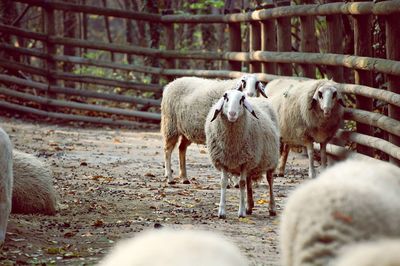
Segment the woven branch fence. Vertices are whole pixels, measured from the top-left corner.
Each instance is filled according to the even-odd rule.
[[[247,72],[256,73],[261,80],[267,82],[277,77],[297,75],[296,69],[300,69],[300,76],[307,78],[316,78],[316,69],[325,68],[328,76],[339,82],[344,93],[355,100],[355,105],[346,108],[344,120],[355,123],[355,130],[340,130],[328,148],[331,154],[338,155],[344,152],[348,146],[355,147],[359,155],[387,159],[399,165],[400,159],[400,24],[398,18],[400,14],[400,1],[395,0],[380,2],[362,2],[292,5],[288,2],[280,2],[278,6],[269,5],[255,11],[222,15],[165,15],[144,13],[111,8],[81,5],[49,0],[16,0],[28,9],[34,7],[42,14],[44,23],[42,32],[34,32],[11,25],[0,24],[0,35],[42,43],[41,49],[13,45],[11,42],[0,42],[0,66],[3,70],[0,74],[0,107],[47,117],[66,120],[129,126],[141,121],[159,122],[160,118],[159,108],[161,100],[163,84],[102,77],[63,70],[62,65],[71,64],[77,69],[87,66],[157,76],[167,82],[181,76],[196,76],[210,78],[236,78]],[[93,15],[117,18],[127,21],[133,20],[161,25],[165,42],[162,49],[123,44],[109,43],[56,35],[55,17],[58,12],[71,12],[81,15]],[[228,38],[228,48],[223,51],[196,50],[188,51],[175,50],[176,24],[211,24],[209,23],[226,25]],[[136,57],[150,57],[158,61],[158,66],[120,62],[68,55],[62,52],[65,47],[102,51]],[[384,21],[385,43],[386,53],[385,58],[374,57],[370,49],[372,45],[371,20],[378,18]],[[354,54],[345,54],[338,37],[341,31],[340,18],[347,15],[353,23]],[[225,62],[226,68],[212,69],[178,69],[177,61],[208,60]],[[315,34],[315,25],[322,16],[326,20],[328,41],[326,53],[316,52],[317,40]],[[292,50],[292,26],[294,19],[300,20],[299,51]],[[380,73],[384,80],[385,88],[373,88],[372,73]],[[248,46],[244,50],[241,44],[244,25],[249,30]],[[343,77],[344,68],[352,71],[354,84],[345,83]],[[85,89],[84,84],[98,85],[110,89],[101,91]],[[385,107],[383,112],[377,112],[373,102]],[[133,92],[129,94],[115,93],[115,88]],[[84,110],[87,114],[75,113],[70,110]],[[74,96],[86,100],[78,101],[71,100]],[[33,59],[40,64],[30,64]],[[114,108],[109,102],[116,104]]]

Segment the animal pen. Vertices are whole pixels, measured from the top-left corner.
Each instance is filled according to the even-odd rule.
[[[288,2],[278,2],[274,5],[265,5],[254,11],[231,13],[223,15],[185,15],[175,14],[168,8],[161,15],[133,11],[48,0],[16,0],[23,5],[23,10],[15,20],[5,24],[0,24],[1,43],[0,106],[7,109],[56,119],[129,126],[142,121],[158,122],[163,85],[177,77],[184,76],[196,76],[208,78],[237,78],[245,72],[256,73],[261,81],[267,82],[280,76],[297,76],[311,78],[329,77],[342,84],[341,89],[346,96],[345,124],[328,147],[328,153],[339,155],[349,148],[357,150],[359,156],[369,156],[392,161],[399,165],[400,159],[400,22],[400,1],[395,0],[379,2],[334,2],[328,1],[324,4],[312,4],[304,0],[300,5],[292,5]],[[103,17],[106,26],[110,17],[121,19],[127,26],[133,21],[147,24],[151,30],[156,24],[161,30],[159,47],[145,47],[132,45],[132,38],[126,25],[127,36],[125,44],[114,43],[111,34],[107,31],[109,43],[91,40],[84,33],[80,39],[56,35],[56,17],[67,13],[79,17],[87,31],[89,16]],[[178,34],[178,27],[211,24],[224,26],[224,37],[227,41],[226,47],[211,51],[206,44],[196,50],[179,49],[174,37]],[[34,9],[42,18],[42,32],[34,32],[17,26],[29,9]],[[106,78],[86,71],[88,66],[124,74]],[[110,54],[110,60],[102,60],[85,56],[91,51],[104,51]],[[326,42],[323,50],[317,26],[322,20],[326,25]],[[201,62],[202,69],[188,69],[183,62]],[[377,52],[374,32],[379,28],[381,53]],[[133,73],[140,73],[148,78],[139,81],[128,77]],[[344,38],[348,38],[353,49],[346,51],[342,44]],[[94,85],[102,89],[92,89]]]

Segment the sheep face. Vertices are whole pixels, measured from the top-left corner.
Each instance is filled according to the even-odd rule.
[[[343,99],[340,93],[337,89],[336,87],[331,84],[324,84],[324,85],[316,89],[312,99],[310,109],[314,108],[317,103],[319,107],[323,112],[324,117],[330,117],[332,112],[332,110],[336,104],[341,104],[343,107],[344,105]]]
[[[249,102],[248,102],[244,93],[238,90],[230,90],[225,93],[214,106],[214,114],[213,118],[211,122],[215,120],[215,119],[222,110],[223,115],[227,118],[229,122],[235,122],[244,112],[244,108],[248,110],[253,116],[257,118],[257,117],[252,107]]]
[[[265,91],[264,85],[259,81],[255,75],[244,75],[240,80],[238,86],[237,86],[239,90],[244,92],[248,97],[253,97],[257,96],[257,92],[260,92],[263,96],[267,98]]]

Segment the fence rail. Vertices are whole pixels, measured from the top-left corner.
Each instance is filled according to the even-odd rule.
[[[0,50],[11,56],[0,59],[0,67],[10,74],[0,74],[0,107],[61,119],[118,125],[138,125],[131,119],[160,120],[159,109],[163,84],[157,83],[153,84],[106,77],[81,72],[82,66],[161,77],[169,80],[181,76],[196,76],[210,78],[236,78],[247,72],[256,73],[260,80],[267,82],[280,76],[293,76],[296,69],[301,69],[304,78],[315,78],[316,69],[325,66],[327,74],[341,83],[341,90],[350,97],[356,97],[356,108],[346,108],[344,119],[357,122],[357,132],[340,130],[335,139],[359,145],[358,152],[374,157],[380,152],[389,156],[390,161],[400,164],[400,24],[397,19],[400,14],[400,1],[335,3],[269,7],[257,11],[220,15],[162,15],[102,7],[81,5],[49,0],[17,0],[17,2],[30,6],[40,7],[44,18],[43,32],[34,32],[12,25],[0,24],[0,34],[40,42],[42,48],[19,47],[11,43],[0,42]],[[93,41],[56,35],[54,19],[55,11],[65,11],[88,15],[95,15],[120,18],[128,21],[135,20],[144,23],[157,23],[164,28],[165,49],[137,46],[128,43],[122,44]],[[229,39],[226,50],[222,51],[199,50],[181,51],[175,49],[175,24],[207,24],[211,23],[227,25]],[[62,53],[63,47],[71,47],[144,58],[152,58],[158,61],[158,66],[96,59]],[[371,29],[370,21],[372,17],[381,18],[385,23],[387,58],[378,58],[361,48],[373,45],[363,32]],[[336,27],[341,16],[349,16],[354,22],[353,32],[356,48],[353,54],[345,54],[338,45],[338,35],[342,29]],[[312,30],[318,17],[326,17],[328,42],[326,53],[320,53],[311,47],[316,44],[315,31]],[[198,60],[228,62],[228,69],[196,69],[178,68],[176,62]],[[300,51],[292,51],[291,18],[300,18]],[[126,107],[112,107],[69,100],[71,96],[122,104]],[[372,73],[382,73],[388,89],[374,88],[370,78]],[[355,84],[345,83],[343,77],[343,68],[355,71]],[[247,51],[241,46],[243,24],[250,31]],[[89,116],[66,113],[64,109],[96,112],[99,116]],[[344,149],[331,144],[331,154],[340,154]],[[20,102],[35,103],[35,107],[17,104],[8,99],[16,99]],[[102,91],[84,89],[88,85],[102,86]],[[67,65],[74,66],[77,71],[71,72],[60,67]],[[126,94],[115,94],[115,88],[123,90]],[[102,113],[112,115],[119,118],[101,117]],[[380,101],[380,113],[375,104]],[[376,130],[380,132],[379,136],[374,135]],[[74,84],[79,84],[81,88],[77,89]],[[242,67],[248,63],[248,70]],[[44,106],[38,110],[37,104]],[[34,59],[36,64],[29,63]]]

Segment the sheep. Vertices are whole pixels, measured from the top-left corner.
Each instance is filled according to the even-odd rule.
[[[99,264],[99,266],[111,266],[115,265],[124,266],[140,265],[157,266],[184,266],[188,265],[199,266],[245,266],[249,265],[248,261],[241,253],[237,246],[217,234],[206,231],[182,230],[160,229],[161,230],[146,231],[141,233],[133,238],[121,241],[112,250]]]
[[[259,180],[263,172],[266,171],[270,194],[269,211],[271,216],[276,215],[274,195],[273,192],[273,172],[278,162],[279,142],[279,132],[275,124],[271,119],[268,113],[264,111],[264,107],[259,106],[260,99],[247,99],[243,92],[236,90],[231,90],[226,92],[210,110],[207,117],[205,125],[206,144],[208,148],[211,161],[215,168],[221,172],[221,193],[218,217],[223,219],[226,218],[226,191],[228,174],[240,175],[239,187],[240,189],[240,199],[238,216],[243,218],[246,214],[251,214],[254,204],[252,196],[252,180]],[[245,207],[244,189],[247,185],[247,211]],[[266,101],[262,105],[267,105]],[[269,111],[273,112],[271,107]],[[249,113],[243,110],[247,109]]]
[[[307,80],[285,79],[276,79],[267,84],[265,88],[266,94],[270,99],[271,103],[278,115],[279,124],[281,135],[282,144],[281,156],[278,168],[278,175],[283,177],[290,145],[299,146],[306,146],[309,160],[309,177],[315,178],[313,141],[321,144],[321,164],[324,169],[327,164],[326,147],[327,143],[335,134],[339,127],[342,120],[344,109],[343,110],[344,102],[342,96],[338,88],[338,84],[330,80]]]
[[[365,266],[391,266],[400,265],[400,239],[381,239],[383,240],[365,242],[345,247],[339,255],[338,259],[333,262],[332,266],[346,266],[350,265]]]
[[[387,237],[400,237],[400,178],[400,168],[386,162],[363,160],[348,160],[337,164],[327,169],[316,179],[312,179],[298,187],[289,197],[282,214],[280,226],[282,265],[286,266],[303,265],[327,265],[338,256],[340,248],[359,242],[371,240],[372,241]]]
[[[13,154],[14,189],[13,187],[12,202],[12,213],[31,214],[38,213],[52,215],[56,213],[56,195],[53,187],[52,176],[49,166],[34,156],[14,149]]]
[[[260,81],[258,81],[255,75],[244,75],[242,78],[230,80],[216,80],[193,77],[185,77],[177,79],[166,85],[163,94],[161,105],[161,132],[163,137],[164,145],[165,176],[169,184],[174,184],[171,167],[171,154],[180,136],[179,153],[179,176],[183,181],[184,185],[190,183],[187,177],[186,166],[186,151],[188,146],[192,143],[205,144],[204,124],[209,109],[223,94],[227,89],[234,88],[239,88],[245,91],[248,96],[256,96],[258,90],[265,97],[264,87]]]
[[[13,165],[12,158],[12,147],[11,142],[8,135],[4,130],[0,128],[0,247],[4,244],[7,226],[9,216],[11,211],[12,203],[12,199],[13,173],[12,169]]]

